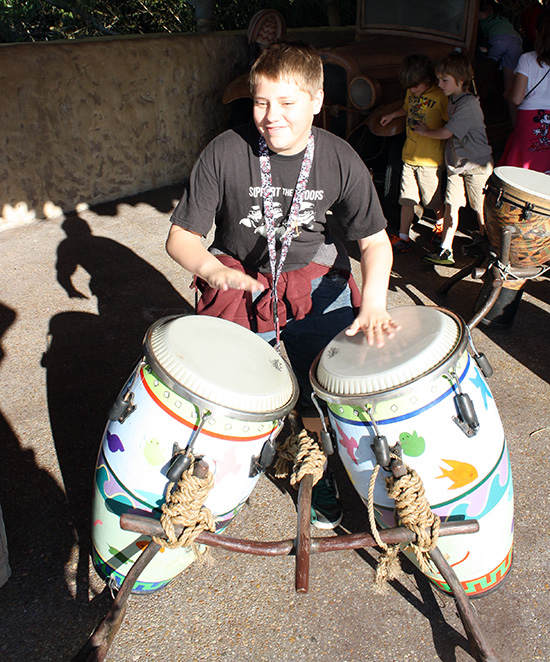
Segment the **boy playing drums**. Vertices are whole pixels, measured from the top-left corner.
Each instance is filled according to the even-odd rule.
[[[170,257],[197,277],[197,284],[202,293],[196,313],[222,317],[248,327],[274,345],[282,341],[301,388],[299,405],[306,428],[315,429],[308,371],[315,357],[336,334],[347,327],[349,336],[362,332],[370,345],[382,346],[398,328],[385,308],[392,258],[385,220],[367,168],[346,141],[311,125],[323,102],[323,72],[321,59],[308,45],[276,43],[263,52],[253,66],[249,78],[254,101],[253,123],[222,133],[207,146],[193,168],[187,189],[171,218],[172,224],[166,246]],[[342,513],[331,474],[326,470],[324,478],[315,486],[312,501],[312,523],[321,528],[333,528],[341,521]],[[362,285],[360,293],[352,278],[348,257],[342,245],[329,234],[327,212],[331,211],[347,240],[358,240],[361,257]],[[208,251],[201,240],[210,230],[214,219],[215,237]]]

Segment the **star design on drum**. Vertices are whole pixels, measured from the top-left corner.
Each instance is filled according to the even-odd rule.
[[[474,379],[470,378],[470,380],[474,386],[480,390],[483,400],[484,406],[487,411],[488,407],[488,398],[493,399],[492,394],[488,386],[478,370],[476,368],[476,378]]]

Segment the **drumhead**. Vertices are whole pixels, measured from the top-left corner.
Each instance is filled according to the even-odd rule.
[[[530,194],[550,201],[550,176],[544,173],[512,166],[499,166],[494,169],[494,174],[504,183],[519,189]]]
[[[430,374],[464,351],[467,340],[464,323],[456,314],[438,308],[423,306],[405,306],[390,310],[392,317],[401,327],[392,340],[387,340],[383,347],[369,346],[362,332],[350,337],[341,332],[327,345],[314,364],[310,376],[314,390],[323,397],[329,394],[339,401],[344,398],[380,393],[399,388],[416,381],[426,374]]]
[[[232,411],[255,414],[254,420],[271,420],[287,413],[295,404],[298,390],[295,377],[284,359],[266,342],[251,331],[232,322],[208,316],[192,315],[161,319],[149,329],[144,342],[145,358],[157,376],[178,394],[188,396],[192,402],[207,405],[213,404]]]

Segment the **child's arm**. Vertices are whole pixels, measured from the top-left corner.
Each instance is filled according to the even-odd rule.
[[[347,335],[352,336],[360,331],[364,333],[369,345],[376,344],[377,347],[382,347],[385,343],[385,336],[391,339],[400,328],[392,319],[386,309],[386,299],[393,257],[391,246],[386,230],[382,230],[372,236],[358,240],[361,253],[361,265],[362,279],[361,302],[359,313],[354,321],[346,331]]]
[[[404,107],[387,114],[383,115],[380,119],[380,125],[385,126],[398,117],[406,116],[407,112]]]
[[[437,129],[429,129],[425,123],[419,123],[414,127],[414,131],[420,135],[429,138],[445,140],[453,136],[452,132],[444,127],[441,127]]]
[[[522,102],[525,97],[527,89],[528,78],[524,75],[516,72],[513,83],[511,87],[505,91],[504,98],[510,101],[517,106]]]
[[[199,235],[173,224],[170,230],[166,243],[166,249],[169,255],[183,268],[206,281],[211,287],[224,291],[231,289],[243,290],[252,292],[261,291],[265,288],[256,280],[250,276],[237,270],[225,266],[213,255],[209,252],[202,243]]]

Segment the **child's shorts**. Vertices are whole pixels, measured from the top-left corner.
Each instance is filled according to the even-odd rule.
[[[523,40],[519,35],[509,34],[500,34],[489,39],[489,47],[487,57],[496,61],[504,68],[514,70],[518,63],[519,58],[523,52]]]
[[[437,209],[443,207],[442,182],[444,175],[444,167],[412,165],[407,163],[403,163],[399,203],[403,206],[413,206],[421,204],[425,207],[431,209]]]
[[[465,207],[469,201],[471,208],[478,214],[483,214],[484,198],[484,187],[493,170],[493,164],[489,163],[483,166],[479,166],[464,173],[460,174],[452,174],[448,173],[445,199],[445,203],[452,207]]]

